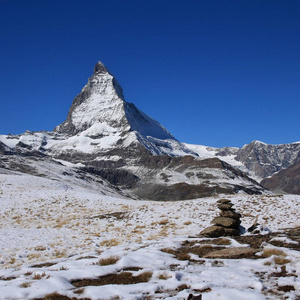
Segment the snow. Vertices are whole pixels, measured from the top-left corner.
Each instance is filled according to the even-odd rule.
[[[162,251],[162,249],[178,249],[183,241],[198,242],[206,239],[197,237],[198,232],[210,225],[210,220],[217,215],[216,200],[221,197],[172,202],[139,201],[118,197],[104,189],[106,195],[88,185],[80,187],[76,178],[65,182],[0,170],[0,299],[31,299],[41,297],[54,292],[71,297],[98,299],[109,299],[116,297],[127,300],[140,299],[147,296],[153,299],[186,299],[189,293],[199,294],[198,290],[208,290],[202,293],[204,299],[247,299],[252,300],[265,299],[276,300],[278,295],[266,295],[265,290],[274,286],[293,286],[295,290],[285,293],[286,299],[295,299],[300,292],[300,256],[299,251],[267,245],[267,248],[280,249],[286,253],[286,257],[290,262],[285,265],[288,272],[294,272],[295,276],[274,278],[264,281],[256,274],[269,274],[280,271],[280,266],[275,265],[273,257],[254,260],[248,259],[205,259],[193,254],[194,262],[180,260],[170,253]],[[247,228],[253,224],[256,218],[259,223],[273,231],[283,228],[300,226],[298,215],[300,203],[300,196],[293,195],[277,196],[254,196],[236,195],[229,197],[237,210],[243,213],[242,225]],[[104,275],[121,273],[128,268],[134,277],[149,271],[152,275],[148,282],[124,285],[115,284],[77,288],[70,281],[87,278],[94,279]],[[100,265],[99,260],[117,256],[116,262],[108,265]],[[232,244],[224,247],[240,246],[247,247],[230,238]],[[290,242],[288,238],[278,237],[274,239]],[[186,289],[178,290],[185,283]],[[59,172],[59,168],[48,172]],[[48,265],[41,264],[48,261]]]
[[[14,148],[19,141],[19,139],[17,138],[11,138],[8,136],[4,135],[0,135],[0,141],[4,143],[6,145],[11,148]]]

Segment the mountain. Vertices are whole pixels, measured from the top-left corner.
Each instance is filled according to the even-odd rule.
[[[255,181],[292,164],[299,152],[300,143],[282,147],[278,155],[278,148],[258,142],[254,142],[240,149],[227,147],[219,149],[210,147],[190,145],[179,142],[172,134],[159,123],[141,111],[133,104],[125,101],[122,88],[112,74],[103,63],[99,62],[95,65],[93,73],[79,94],[75,97],[65,121],[50,132],[32,132],[28,131],[20,135],[0,135],[0,163],[3,168],[31,173],[40,176],[47,176],[56,180],[58,171],[55,165],[59,163],[68,169],[61,173],[69,173],[83,180],[94,180],[96,185],[101,180],[110,188],[121,193],[127,193],[134,197],[157,200],[172,200],[187,199],[210,196],[215,194],[224,193],[230,194],[242,191],[251,194],[264,193],[264,188]],[[41,164],[44,160],[49,172],[41,171]],[[40,166],[35,168],[35,163]],[[33,166],[34,171],[28,165]],[[51,171],[54,167],[55,172]]]
[[[294,164],[285,169],[284,169],[270,177],[266,178],[262,180],[261,184],[268,189],[278,193],[285,193],[300,194],[300,160]]]
[[[65,122],[55,128],[54,131],[68,137],[81,136],[83,139],[87,137],[91,139],[95,151],[106,149],[108,151],[122,145],[122,147],[133,144],[141,144],[149,151],[154,154],[180,155],[193,154],[172,136],[162,125],[139,110],[134,104],[125,102],[122,89],[118,82],[101,61],[95,65],[93,74],[79,94],[75,98],[72,104]],[[84,143],[89,142],[85,139]]]
[[[300,143],[283,144],[277,145],[271,145],[267,144],[258,141],[254,141],[249,144],[242,147],[237,153],[236,160],[242,162],[247,169],[253,174],[258,177],[262,179],[271,175],[292,165],[299,160],[300,154]]]
[[[216,148],[204,146],[185,144],[186,147],[197,153],[200,158],[209,158],[216,157],[232,165],[246,173],[250,177],[259,182],[268,189],[276,191],[277,187],[274,186],[274,184],[270,186],[265,184],[265,178],[284,170],[292,166],[300,160],[300,143],[272,145],[258,141],[254,141],[249,144],[245,145],[241,148],[228,147],[220,148]],[[290,184],[285,187],[284,192],[289,193],[294,193],[295,189],[300,188],[300,184],[295,181],[294,184]],[[287,174],[284,171],[283,174]]]

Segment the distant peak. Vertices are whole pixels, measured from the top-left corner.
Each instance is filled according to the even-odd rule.
[[[100,61],[98,61],[95,66],[94,69],[94,74],[104,74],[108,72],[108,71],[104,64]]]
[[[261,141],[255,140],[251,142],[254,144],[267,145],[267,144]]]

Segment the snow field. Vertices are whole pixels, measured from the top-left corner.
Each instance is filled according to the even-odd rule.
[[[71,297],[97,299],[186,299],[189,293],[203,293],[203,299],[281,299],[282,294],[267,294],[263,291],[274,286],[293,286],[292,290],[285,293],[283,299],[296,299],[300,294],[299,272],[300,268],[300,256],[298,251],[265,244],[265,249],[278,250],[285,254],[272,255],[258,260],[244,259],[206,259],[190,253],[191,260],[181,260],[161,249],[178,249],[184,241],[199,243],[204,239],[196,237],[219,212],[215,202],[222,197],[171,202],[140,201],[107,196],[99,192],[83,188],[69,182],[63,184],[55,180],[14,173],[16,174],[0,174],[0,295],[0,299],[32,299],[56,292]],[[273,231],[283,228],[299,226],[300,196],[247,196],[243,194],[229,197],[237,210],[243,214],[242,227],[250,227],[256,219],[264,227]],[[71,282],[88,278],[93,279],[110,274],[122,274],[131,271],[133,276],[148,275],[147,281],[133,284],[115,284],[75,286]],[[272,273],[280,272],[282,265],[277,263],[279,258],[287,260],[284,265],[291,276],[271,276]],[[230,238],[230,244],[224,247],[240,246],[247,247]],[[285,237],[277,237],[277,240],[290,241]],[[105,259],[109,264],[102,265]]]

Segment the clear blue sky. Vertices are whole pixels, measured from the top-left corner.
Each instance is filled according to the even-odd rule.
[[[135,103],[137,107],[161,123],[180,141],[217,147],[228,146],[240,147],[254,140],[275,144],[300,141],[300,1],[228,0],[151,0],[100,0],[96,1],[0,0],[0,76],[1,100],[0,134],[22,133],[26,130],[50,130],[64,121],[74,97],[79,93],[90,75],[96,62],[100,59],[117,78],[123,88],[126,100]]]

